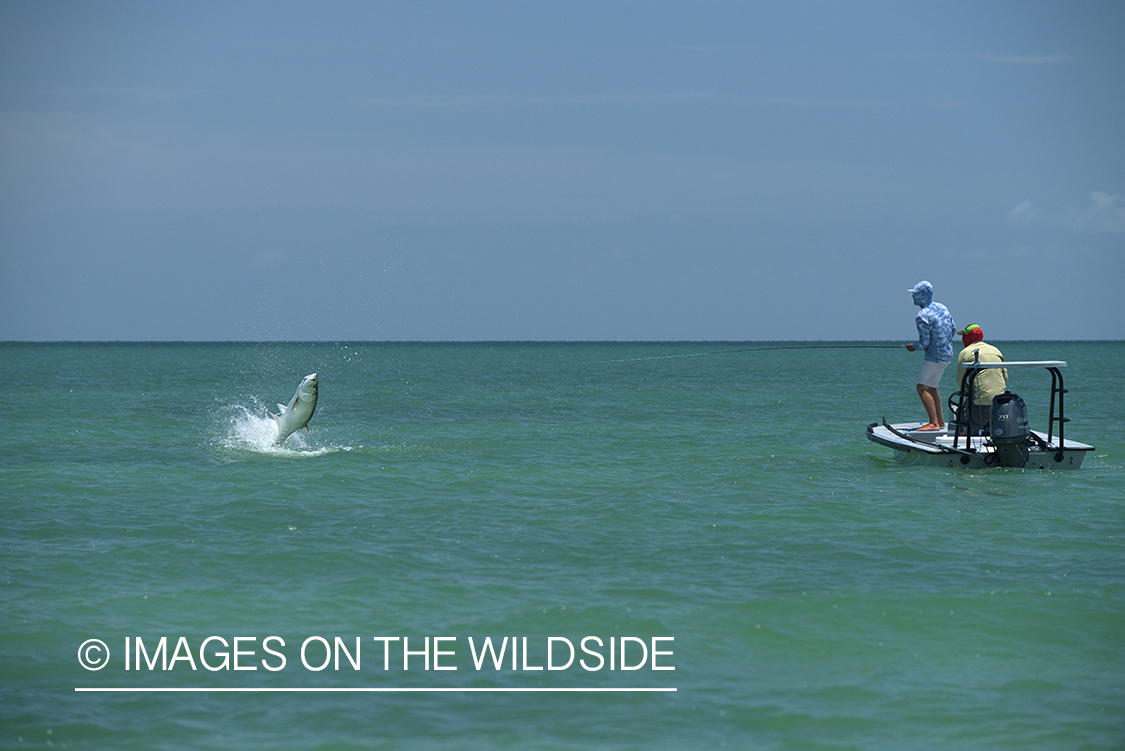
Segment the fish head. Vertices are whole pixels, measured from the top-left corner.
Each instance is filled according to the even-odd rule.
[[[319,380],[317,374],[313,373],[305,377],[298,388],[298,397],[303,401],[315,401],[317,397]]]

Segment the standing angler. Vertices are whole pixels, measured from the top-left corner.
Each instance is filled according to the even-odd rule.
[[[943,304],[933,301],[933,287],[929,281],[920,281],[911,290],[914,304],[920,307],[915,319],[919,337],[918,341],[905,345],[909,351],[924,350],[925,354],[917,385],[917,391],[927,413],[928,422],[916,429],[922,431],[935,431],[944,429],[940,396],[937,388],[946,367],[953,359],[952,338],[956,327],[949,311]]]
[[[274,443],[280,445],[291,434],[302,428],[308,432],[307,424],[315,411],[318,395],[318,375],[314,373],[305,377],[300,384],[288,406],[277,404],[281,413],[277,414],[270,413],[277,423],[279,433]]]

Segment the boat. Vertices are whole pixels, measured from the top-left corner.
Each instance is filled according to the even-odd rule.
[[[921,422],[890,424],[885,420],[867,425],[866,434],[869,440],[894,450],[905,463],[944,467],[962,467],[973,469],[992,467],[1017,467],[1043,469],[1078,469],[1087,453],[1094,450],[1093,446],[1064,438],[1065,425],[1069,422],[1064,413],[1064,396],[1067,392],[1060,369],[1066,367],[1066,361],[1024,361],[1020,362],[970,362],[963,365],[965,372],[959,391],[950,396],[948,405],[955,418],[941,430],[920,432]],[[972,412],[973,383],[981,371],[994,368],[1013,370],[1043,368],[1051,374],[1050,407],[1046,432],[1030,430],[1025,402],[1019,396],[1008,391],[994,398],[990,416],[991,434],[970,435],[969,416]]]

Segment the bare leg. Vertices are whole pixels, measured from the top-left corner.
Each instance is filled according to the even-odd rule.
[[[934,387],[929,387],[922,384],[917,384],[917,390],[928,416],[928,423],[919,427],[918,430],[925,431],[929,431],[940,430],[944,428],[944,421],[942,415],[940,396],[938,390]]]

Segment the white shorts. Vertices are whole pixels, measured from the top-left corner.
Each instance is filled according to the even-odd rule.
[[[936,388],[939,384],[944,371],[950,363],[938,363],[930,361],[923,361],[920,373],[918,379],[918,384]]]

